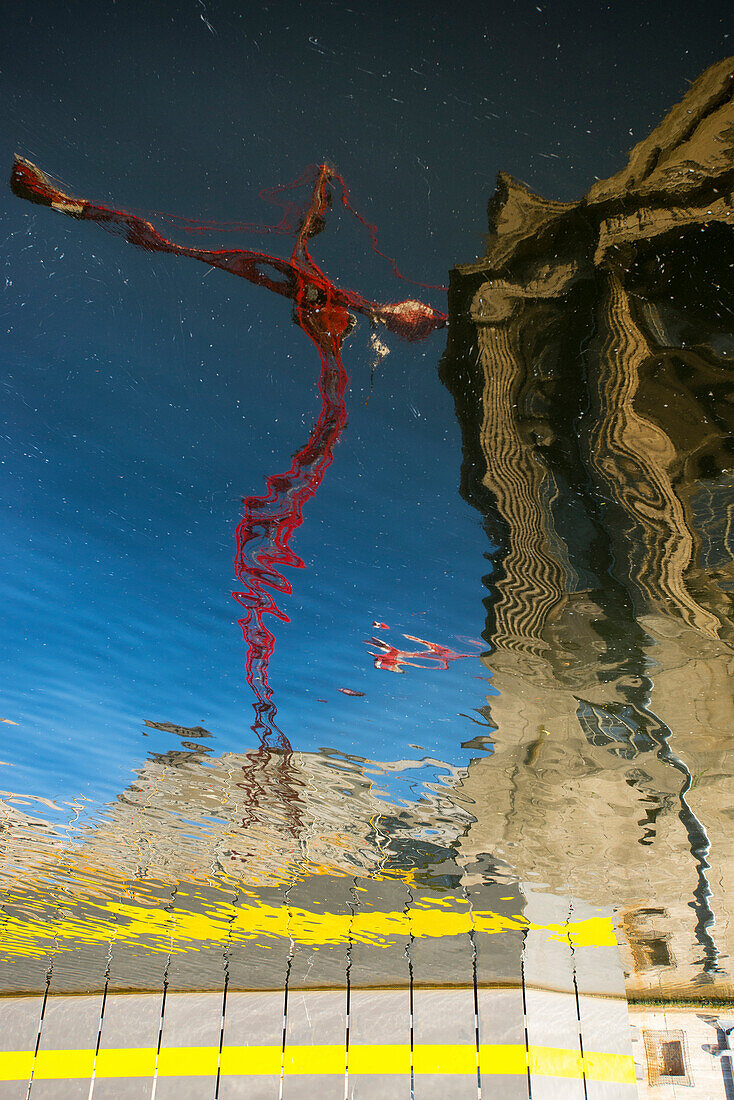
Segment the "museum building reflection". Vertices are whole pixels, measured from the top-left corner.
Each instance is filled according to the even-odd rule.
[[[490,204],[486,255],[452,272],[449,341],[440,372],[454,398],[463,438],[462,493],[480,511],[492,548],[486,607],[486,664],[496,691],[485,708],[494,754],[472,764],[462,788],[477,820],[461,843],[467,853],[510,848],[519,879],[535,874],[555,891],[616,907],[628,941],[629,993],[704,987],[728,990],[732,859],[729,743],[734,713],[731,702],[734,475],[730,379],[734,340],[731,278],[734,158],[733,58],[706,71],[614,177],[596,182],[580,202],[550,202],[503,173]],[[502,819],[501,843],[493,830]]]

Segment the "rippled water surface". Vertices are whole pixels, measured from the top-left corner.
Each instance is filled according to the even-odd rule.
[[[525,939],[532,929],[561,930],[571,944],[618,943],[628,999],[728,1004],[731,992],[732,835],[731,691],[734,474],[730,372],[734,346],[731,71],[723,4],[692,29],[684,4],[653,5],[643,21],[631,4],[586,13],[569,5],[467,5],[448,18],[440,6],[192,3],[16,6],[7,21],[2,142],[9,185],[2,202],[3,561],[0,983],[7,992],[182,989],[332,987],[348,974],[368,985],[519,982]]]

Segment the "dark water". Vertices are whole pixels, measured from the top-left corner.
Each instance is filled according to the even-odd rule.
[[[634,395],[597,365],[605,359],[601,284],[574,289],[557,318],[532,314],[518,335],[524,372],[500,395],[502,348],[482,345],[469,314],[482,272],[453,275],[449,329],[407,341],[356,309],[353,331],[299,315],[285,297],[197,262],[131,246],[120,236],[17,199],[7,187],[3,200],[3,624],[4,988],[37,989],[63,942],[64,989],[101,986],[112,924],[132,920],[127,904],[148,915],[128,942],[148,944],[178,889],[202,918],[179,936],[222,957],[221,912],[249,896],[277,914],[286,889],[324,916],[325,944],[329,913],[354,911],[357,882],[379,910],[402,913],[416,888],[453,906],[480,886],[494,891],[484,909],[521,917],[531,888],[612,913],[624,945],[629,994],[729,995],[731,651],[732,472],[728,374],[732,351],[731,240],[723,220],[697,244],[674,236],[626,260],[626,286],[656,356],[643,362]],[[445,312],[449,269],[483,254],[487,203],[501,168],[549,198],[570,201],[613,173],[703,69],[729,54],[727,7],[713,4],[693,27],[687,4],[583,6],[520,3],[462,8],[281,3],[254,7],[191,0],[189,4],[16,5],[5,21],[2,142],[8,176],[16,152],[95,205],[138,213],[190,248],[249,248],[288,258],[294,235],[244,231],[281,217],[258,193],[297,178],[309,164],[335,165],[384,250],[417,285],[398,279],[338,195],[308,247],[331,295],[347,290],[377,304],[417,299]],[[277,580],[251,590],[244,609],[271,592],[280,611],[243,634],[233,593],[252,583],[254,561],[288,529]],[[613,445],[618,410],[629,407],[645,426],[637,452]],[[256,962],[238,979],[243,987],[280,984],[282,960]],[[162,975],[126,960],[119,987],[153,988]],[[247,519],[270,489],[277,513],[267,536]],[[204,223],[238,223],[241,229],[193,235],[160,211]],[[195,968],[180,984],[212,986],[218,979]],[[234,559],[239,539],[259,540],[253,556]],[[655,482],[644,460],[665,446]],[[311,200],[308,183],[297,192],[301,216]]]

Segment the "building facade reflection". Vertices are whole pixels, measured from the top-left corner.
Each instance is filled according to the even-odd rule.
[[[449,337],[441,375],[454,397],[464,445],[462,492],[479,510],[496,551],[488,586],[485,661],[498,694],[487,701],[495,753],[473,764],[462,786],[477,820],[462,843],[468,860],[481,850],[508,855],[520,879],[544,881],[555,891],[616,907],[627,940],[628,993],[728,994],[732,885],[729,737],[732,726],[732,426],[730,379],[734,339],[731,281],[734,155],[733,58],[707,70],[650,136],[634,148],[627,167],[574,203],[549,202],[503,174],[490,204],[487,255],[452,272]]]

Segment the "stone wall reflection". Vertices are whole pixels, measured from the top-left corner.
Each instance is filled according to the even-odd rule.
[[[463,493],[480,511],[495,551],[488,584],[485,663],[499,694],[489,698],[485,716],[493,728],[494,754],[472,764],[461,788],[477,820],[461,842],[466,860],[489,850],[510,860],[519,878],[547,883],[552,890],[616,907],[628,940],[629,992],[729,991],[730,915],[734,901],[730,741],[734,720],[731,692],[734,474],[730,372],[734,358],[734,200],[734,58],[705,72],[651,135],[634,148],[627,167],[574,203],[549,202],[502,174],[491,207],[486,256],[452,273],[450,337],[441,375],[454,397],[464,441]]]
[[[182,738],[181,748],[154,754],[136,771],[132,782],[90,822],[54,825],[27,810],[33,799],[8,793],[0,803],[4,856],[2,872],[3,885],[16,888],[30,878],[47,891],[51,883],[71,897],[117,895],[121,886],[149,881],[173,887],[215,881],[244,888],[291,885],[321,874],[341,878],[386,876],[425,882],[438,874],[457,837],[473,819],[471,813],[455,803],[452,792],[466,771],[430,758],[377,762],[325,750],[313,753],[276,750],[208,755],[199,730],[148,722]],[[424,776],[419,797],[413,794],[416,773]],[[436,771],[442,772],[443,782],[433,782]],[[402,791],[401,773],[410,775]]]

